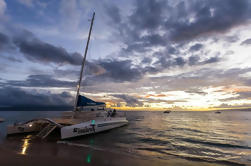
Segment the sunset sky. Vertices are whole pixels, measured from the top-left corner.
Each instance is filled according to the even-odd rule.
[[[0,0],[0,106],[10,106],[73,105],[76,91],[76,83],[79,77],[81,61],[86,43],[91,17],[95,10],[96,14],[90,43],[81,94],[94,100],[107,102],[108,106],[127,107],[167,108],[177,110],[251,107],[251,0],[118,0],[114,1],[86,0]]]

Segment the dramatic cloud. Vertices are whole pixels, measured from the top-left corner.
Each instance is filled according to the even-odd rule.
[[[109,16],[112,21],[112,22],[116,23],[116,25],[120,24],[121,22],[121,18],[120,11],[116,6],[112,5],[106,5],[105,7],[107,15]]]
[[[28,38],[24,36],[13,39],[15,40],[14,41],[14,42],[19,49],[24,55],[26,58],[32,61],[38,62],[51,63],[63,64],[80,65],[82,61],[82,56],[78,53],[68,53],[64,48],[55,46],[45,42],[33,37]]]
[[[6,35],[0,32],[0,50],[5,49],[3,48],[9,47],[9,41],[10,43],[9,38],[7,35]]]
[[[241,45],[251,45],[251,38],[249,39],[248,39],[242,42]]]
[[[132,107],[139,106],[143,106],[143,103],[136,98],[135,97],[123,94],[113,94],[115,95],[111,95],[117,98],[121,99],[128,104],[126,105],[128,106],[134,106]]]
[[[105,73],[99,76],[99,77],[108,78],[108,79],[111,78],[112,80],[121,82],[126,81],[132,81],[140,79],[142,77],[142,73],[139,68],[135,67],[133,67],[132,61],[128,60],[123,61],[111,60],[104,60],[106,61],[101,61],[100,60],[99,65],[103,67],[106,71]]]
[[[29,87],[72,87],[76,85],[76,82],[72,81],[65,81],[54,79],[52,76],[48,75],[30,75],[26,80],[22,81],[17,81],[11,80],[6,83],[8,85],[14,86]]]
[[[189,48],[191,49],[188,50],[192,51],[196,51],[200,50],[203,46],[204,45],[198,43],[196,44]]]
[[[35,93],[27,92],[23,90],[18,88],[8,87],[3,87],[5,88],[0,88],[0,105],[3,106],[62,106],[71,105],[72,103],[72,97],[68,92],[64,92],[59,94],[55,94],[47,93],[49,94]]]
[[[224,32],[236,26],[246,23],[250,18],[250,14],[249,1],[247,0],[238,1],[232,0],[218,1],[220,0],[209,0],[207,1],[180,2],[177,6],[180,11],[178,14],[178,18],[174,19],[175,18],[169,19],[166,23],[166,27],[171,29],[171,39],[178,41],[183,40],[187,40],[207,34],[220,32]]]
[[[121,17],[117,8],[113,7],[106,11],[111,18],[119,27],[120,37],[123,37],[124,42],[128,47],[124,50],[131,52],[131,51],[144,52],[149,51],[149,47],[156,46],[165,46],[172,41],[176,42],[185,41],[209,34],[220,33],[225,32],[236,26],[246,23],[250,18],[250,14],[251,14],[248,0],[244,0],[240,1],[232,0],[219,1],[217,0],[195,1],[181,1],[175,5],[171,5],[165,1],[150,0],[142,1],[138,0],[135,4],[135,8],[132,13],[128,18],[126,22],[121,22]],[[191,51],[200,49],[202,46],[198,45],[191,48]],[[116,17],[110,13],[117,13]]]

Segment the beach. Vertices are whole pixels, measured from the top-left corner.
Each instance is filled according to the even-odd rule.
[[[138,157],[126,154],[122,154],[118,152],[112,152],[100,150],[95,150],[91,148],[85,148],[71,147],[67,145],[59,145],[57,146],[49,144],[44,144],[39,147],[45,150],[37,149],[27,155],[14,150],[6,149],[9,147],[0,147],[0,154],[1,158],[0,161],[0,165],[5,166],[13,166],[20,165],[31,166],[58,165],[64,166],[81,165],[81,166],[86,165],[101,166],[99,165],[110,166],[129,166],[127,165],[134,166],[153,166],[180,165],[195,165],[210,166],[216,164],[212,164],[203,162],[197,162],[189,161],[181,159],[170,159],[166,161],[162,161],[157,159],[151,159],[144,157]]]

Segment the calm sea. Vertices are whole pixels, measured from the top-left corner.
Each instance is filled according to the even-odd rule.
[[[132,154],[140,157],[155,158],[162,160],[167,160],[171,158],[180,158],[188,161],[204,162],[227,165],[238,165],[251,164],[251,112],[245,111],[222,111],[221,115],[213,112],[173,112],[166,114],[160,112],[132,111],[126,113],[129,121],[129,125],[93,136],[83,137],[63,142],[75,146],[79,146],[79,148],[88,147],[127,154]],[[23,120],[28,120],[35,117],[54,117],[60,115],[62,112],[34,111],[8,111],[0,111],[0,116],[6,120],[4,123],[0,123],[0,144],[11,144],[12,139],[6,137],[6,125],[13,122]],[[50,141],[50,143],[60,146],[60,143],[56,141]],[[22,142],[25,135],[17,141]]]

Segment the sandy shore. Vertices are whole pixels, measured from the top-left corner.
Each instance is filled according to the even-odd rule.
[[[216,165],[214,164],[199,162],[190,161],[182,159],[172,158],[166,160],[152,159],[117,153],[106,151],[99,150],[95,150],[91,148],[84,148],[74,147],[66,145],[59,145],[55,143],[49,143],[43,142],[43,143],[35,145],[26,152],[24,154],[22,149],[12,150],[15,148],[14,144],[5,145],[0,147],[0,165],[3,166],[39,166],[48,166],[52,165],[54,166],[58,165],[63,166],[76,166],[80,165],[82,166],[86,165],[101,166],[156,166],[177,165],[181,166],[197,165]]]

